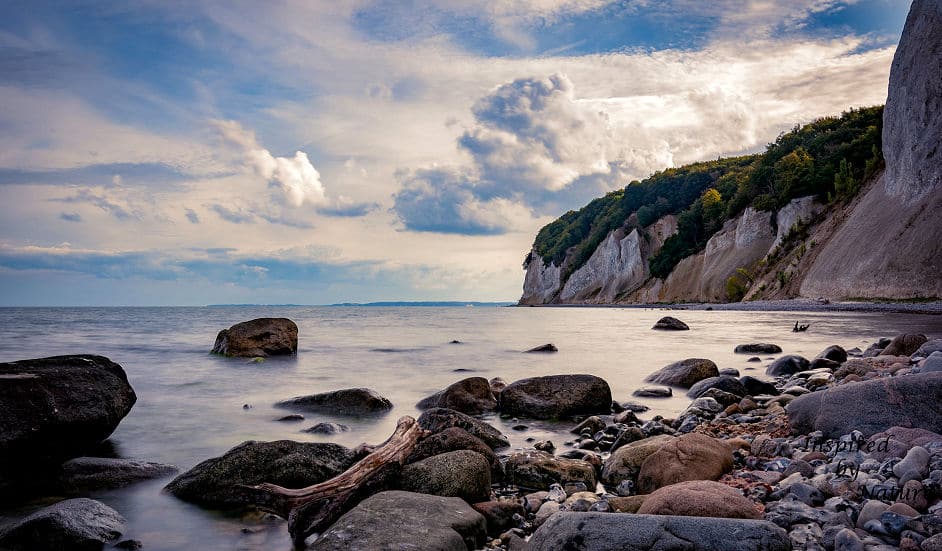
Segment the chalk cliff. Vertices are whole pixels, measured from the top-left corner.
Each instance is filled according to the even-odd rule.
[[[825,204],[824,193],[795,198],[777,209],[769,210],[768,201],[760,208],[758,201],[727,221],[694,253],[679,261],[665,278],[653,278],[649,264],[668,238],[678,232],[678,218],[673,215],[663,216],[646,228],[639,228],[630,214],[622,227],[609,232],[585,262],[575,267],[571,247],[560,265],[544,262],[535,248],[529,257],[521,304],[584,303],[642,303],[688,301],[726,301],[735,295],[756,298],[942,298],[942,73],[942,0],[914,0],[891,69],[888,96],[882,119],[882,156],[867,162],[866,176],[855,196],[837,196],[837,177]]]

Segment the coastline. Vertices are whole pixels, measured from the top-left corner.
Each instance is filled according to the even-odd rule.
[[[934,315],[942,315],[942,300],[923,302],[893,302],[847,301],[824,303],[815,299],[789,299],[787,300],[762,300],[733,303],[687,303],[613,304],[565,304],[513,305],[517,307],[603,308],[628,308],[674,310],[709,310],[732,311],[820,312],[902,313]]]

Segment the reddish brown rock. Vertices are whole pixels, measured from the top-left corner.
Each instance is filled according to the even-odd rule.
[[[693,480],[679,483],[663,487],[648,495],[636,513],[641,514],[649,514],[750,519],[758,519],[762,517],[752,502],[743,496],[736,490],[718,482],[707,480]]]
[[[638,489],[643,493],[650,493],[659,488],[690,480],[717,480],[733,467],[732,449],[724,442],[698,433],[684,435],[666,443],[643,461],[638,478]]]

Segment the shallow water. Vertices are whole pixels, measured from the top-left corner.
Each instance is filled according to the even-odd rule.
[[[508,382],[525,377],[562,373],[592,373],[608,380],[616,400],[626,401],[649,373],[673,361],[693,357],[711,358],[722,368],[735,367],[743,374],[761,374],[763,364],[747,364],[748,355],[733,354],[734,345],[749,342],[774,342],[788,354],[815,355],[830,344],[863,348],[878,338],[905,332],[919,332],[942,338],[942,316],[910,314],[683,311],[606,308],[269,307],[196,308],[0,308],[0,362],[62,354],[90,353],[104,355],[124,366],[139,401],[110,438],[119,456],[174,464],[185,470],[246,440],[332,441],[353,447],[361,442],[380,443],[392,432],[399,415],[418,415],[416,401],[466,376],[501,377]],[[186,504],[160,491],[169,478],[93,495],[122,513],[130,521],[126,537],[142,540],[145,550],[291,550],[284,524],[228,516]],[[270,359],[260,364],[208,355],[218,331],[235,323],[262,316],[289,317],[300,326],[299,353],[297,359]],[[396,404],[392,412],[380,418],[360,419],[307,414],[304,423],[274,422],[287,411],[272,408],[274,402],[294,396],[357,386],[370,386]],[[525,421],[531,430],[521,432],[510,429],[517,421],[488,418],[521,448],[526,437],[550,438],[559,446],[569,438],[566,425]],[[675,414],[690,402],[680,393],[672,399],[638,399],[653,409],[640,417]],[[323,420],[347,424],[351,431],[330,437],[299,432]],[[681,332],[651,331],[656,319],[669,314],[686,321],[692,330]],[[521,354],[521,350],[551,342],[561,350],[554,354]],[[791,333],[791,326],[798,320],[812,325],[807,333]],[[14,518],[30,509],[0,511],[0,520]]]

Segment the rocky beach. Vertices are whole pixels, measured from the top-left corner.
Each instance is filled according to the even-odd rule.
[[[163,492],[199,507],[248,518],[254,515],[270,530],[289,532],[298,549],[372,549],[511,550],[718,549],[935,550],[942,540],[942,334],[902,334],[858,347],[828,346],[812,357],[804,357],[772,342],[744,342],[734,348],[752,375],[699,357],[681,360],[650,371],[629,402],[615,396],[607,380],[590,374],[559,374],[508,380],[465,376],[415,404],[421,415],[401,417],[388,441],[354,448],[327,442],[248,441],[181,473],[173,465],[93,455],[134,405],[136,397],[121,366],[98,356],[64,356],[2,364],[3,496],[65,495],[70,497],[11,522],[0,531],[0,549],[143,549],[119,511],[87,496],[153,479],[169,480]],[[214,351],[240,362],[297,354],[298,326],[290,320],[265,318],[242,323],[220,332]],[[286,413],[274,423],[292,423],[323,410],[365,419],[388,412],[394,404],[365,386],[294,397],[273,405]],[[651,415],[649,404],[674,393],[687,396],[688,405],[673,416]],[[665,317],[648,329],[653,337],[665,332],[694,336],[698,330],[677,317]],[[541,421],[562,428],[547,440],[526,436]],[[337,422],[315,426],[328,439],[346,428]],[[523,353],[528,356],[559,354],[556,346],[540,346]],[[493,423],[510,430],[516,445]]]

